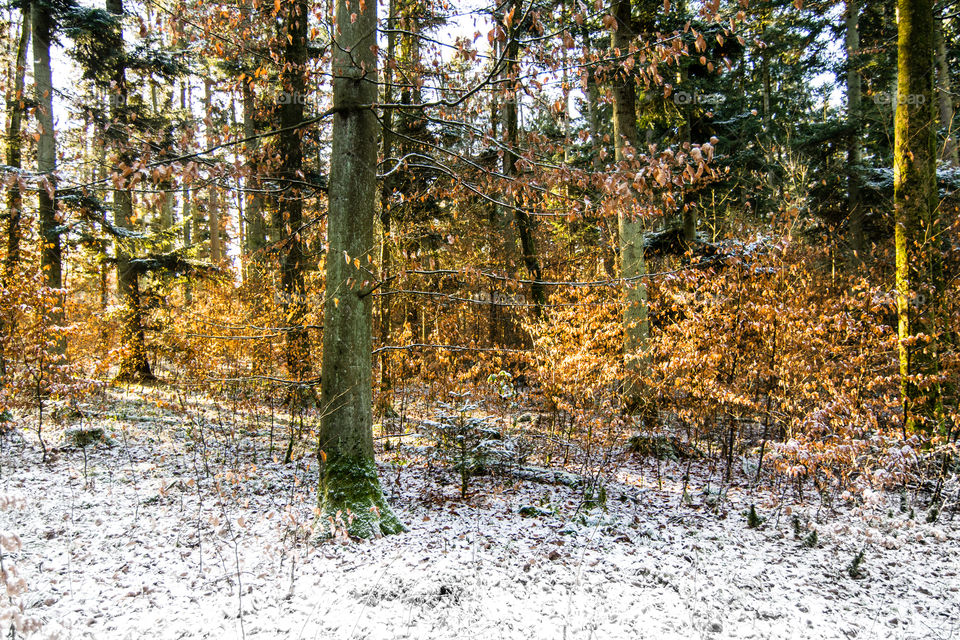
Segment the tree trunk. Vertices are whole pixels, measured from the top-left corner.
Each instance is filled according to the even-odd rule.
[[[769,49],[766,45],[761,51],[762,108],[762,118],[764,134],[764,141],[767,146],[766,152],[767,160],[767,180],[770,200],[776,197],[777,176],[774,166],[774,146],[775,142],[772,127],[772,108],[771,104],[772,94],[772,83],[769,58]]]
[[[24,92],[27,48],[29,47],[31,26],[29,6],[21,9],[22,17],[16,55],[13,87],[7,91],[6,103],[8,120],[6,162],[9,168],[18,169],[22,168],[22,153],[21,149],[22,119],[25,103]],[[8,188],[7,201],[7,251],[0,275],[0,289],[5,289],[14,281],[20,260],[20,253],[22,209],[22,195],[18,181],[12,181]],[[7,317],[0,315],[0,382],[6,382],[6,340],[2,338],[11,334],[13,327],[13,316]]]
[[[208,227],[210,240],[209,249],[210,253],[209,257],[211,264],[218,265],[223,259],[223,254],[221,244],[219,201],[218,185],[214,180],[209,187],[207,208],[208,218]],[[212,83],[207,77],[204,81],[204,102],[206,121],[206,144],[211,148],[216,142],[216,137],[213,132],[213,116]]]
[[[860,199],[859,168],[861,161],[861,81],[859,71],[859,5],[857,0],[847,0],[846,13],[846,35],[845,40],[847,63],[846,81],[847,87],[847,122],[850,130],[849,134],[847,154],[847,201],[851,248],[857,261],[861,260],[864,247],[863,210]]]
[[[38,195],[39,234],[41,243],[41,267],[44,273],[46,286],[52,289],[62,290],[62,258],[61,239],[56,209],[56,144],[54,126],[52,72],[50,54],[50,42],[52,34],[52,19],[50,6],[42,2],[31,3],[32,19],[34,70],[37,105],[37,119],[40,130],[37,146],[37,171],[42,177]],[[65,297],[61,294],[56,297],[56,305],[48,316],[49,323],[56,326],[63,326]],[[66,350],[66,340],[59,332],[54,341],[54,353],[64,354]]]
[[[954,167],[960,165],[960,156],[955,136],[953,130],[953,121],[954,113],[952,91],[952,86],[946,48],[943,33],[943,23],[940,18],[934,18],[937,75],[937,90],[940,121],[940,125],[944,130],[945,139],[940,159]]]
[[[503,26],[507,34],[505,81],[505,94],[502,108],[503,128],[505,147],[502,162],[502,173],[510,180],[503,200],[513,208],[513,217],[516,223],[521,255],[526,269],[532,281],[530,288],[530,298],[534,306],[534,315],[540,316],[544,299],[541,268],[537,258],[531,218],[523,205],[522,199],[518,196],[519,184],[517,180],[517,163],[519,159],[517,152],[519,141],[518,105],[517,92],[520,88],[517,82],[519,70],[520,35],[518,29],[523,11],[520,0],[511,0],[505,8],[506,14],[514,16],[512,24]]]
[[[392,266],[391,261],[391,202],[396,182],[394,173],[382,179],[380,198],[380,215],[381,231],[380,254],[380,277],[383,282],[389,277]],[[394,141],[393,122],[393,109],[388,109],[383,113],[382,154],[387,170],[393,169],[391,162]],[[384,347],[389,343],[391,331],[391,296],[385,295],[379,297],[379,346]],[[396,24],[399,0],[390,0],[388,9],[387,60],[394,61],[396,52]],[[380,387],[382,393],[392,387],[388,369],[389,352],[385,350],[380,353]],[[384,102],[390,104],[394,102],[394,68],[388,64],[384,70]]]
[[[193,241],[194,208],[191,199],[191,191],[185,179],[182,183],[181,203],[182,207],[181,211],[183,230],[183,246],[186,248],[190,247]],[[181,81],[180,108],[186,114],[187,122],[192,123],[193,118],[192,109],[192,102],[189,87],[189,76]],[[189,305],[192,301],[192,287],[189,278],[185,278],[183,288],[184,302]]]
[[[302,380],[308,377],[311,369],[308,336],[304,327],[305,307],[304,257],[302,238],[302,199],[301,190],[303,157],[301,140],[304,105],[306,91],[307,33],[308,3],[304,0],[297,0],[286,5],[284,17],[284,69],[281,75],[283,97],[280,106],[280,125],[282,132],[278,137],[281,161],[281,177],[280,213],[285,229],[284,248],[281,255],[281,285],[284,313],[288,327],[285,334],[285,354],[288,373],[293,379]],[[333,260],[332,251],[327,258]]]
[[[621,275],[625,282],[626,294],[624,313],[624,343],[625,379],[623,396],[627,405],[635,407],[639,402],[639,379],[645,373],[649,334],[646,284],[643,278],[646,273],[643,244],[643,222],[634,215],[635,200],[619,206],[618,217]],[[616,74],[612,89],[613,99],[613,122],[616,162],[622,167],[631,167],[639,146],[636,113],[636,91],[633,76],[622,69]],[[633,36],[630,0],[612,0],[612,13],[617,21],[611,35],[614,55],[626,55]]]
[[[374,247],[373,226],[375,211],[378,122],[369,106],[377,100],[377,58],[373,49],[377,33],[376,2],[367,2],[364,8],[346,0],[336,0],[336,41],[332,62],[334,115],[330,164],[328,230],[329,252],[326,264],[322,383],[322,420],[318,446],[321,458],[318,526],[325,532],[331,532],[331,524],[345,528],[352,535],[363,537],[401,532],[404,528],[384,500],[376,472],[372,434],[372,278],[368,260]]]
[[[682,197],[681,202],[682,209],[681,217],[683,237],[686,249],[692,251],[696,245],[697,237],[698,215],[697,208],[687,201],[685,189],[681,188]],[[682,120],[679,129],[679,141],[681,145],[692,143],[692,131],[691,120],[693,116],[693,106],[689,105],[677,106]],[[695,95],[696,88],[691,86],[689,82],[689,71],[686,66],[682,66],[678,72],[678,87],[692,95]],[[685,21],[690,19],[686,0],[679,0],[676,5],[676,14],[678,19]]]
[[[256,139],[245,143],[244,154],[248,172],[244,181],[245,190],[244,217],[246,231],[245,246],[248,262],[248,277],[255,278],[260,272],[260,267],[264,261],[264,252],[266,245],[266,225],[263,215],[263,201],[259,176],[259,165],[260,145]],[[257,132],[255,95],[249,83],[245,81],[242,83],[243,113],[243,133],[245,138],[252,138]]]
[[[29,46],[31,25],[31,12],[28,7],[21,11],[22,15],[21,30],[17,48],[14,75],[14,84],[8,93],[6,102],[8,119],[6,163],[10,168],[22,169],[22,120],[25,103],[24,93],[27,50]],[[7,253],[3,267],[3,288],[11,282],[20,260],[20,245],[22,233],[21,225],[22,217],[22,196],[18,181],[13,181],[9,188],[7,198]]]
[[[117,254],[117,280],[118,292],[122,307],[122,351],[117,379],[122,381],[141,382],[154,379],[146,353],[139,285],[139,275],[131,264],[132,257],[129,245],[129,240],[118,238],[116,246]],[[122,26],[118,25],[114,43],[117,48],[114,52],[113,89],[116,93],[111,103],[111,118],[116,131],[112,137],[116,141],[119,164],[118,171],[133,164],[128,148],[129,142],[127,111],[128,88],[126,84],[125,66],[122,61],[123,37]],[[133,214],[133,195],[130,189],[121,187],[114,190],[113,199],[115,221],[118,226],[130,230],[134,229]],[[123,13],[123,0],[106,0],[106,10],[119,18]]]
[[[940,314],[943,292],[943,267],[937,211],[935,119],[933,97],[934,27],[931,0],[898,0],[898,90],[895,122],[894,185],[896,272],[900,372],[905,432],[920,428],[931,432],[943,426],[943,410],[939,384],[934,378],[939,374],[938,334],[942,327]]]

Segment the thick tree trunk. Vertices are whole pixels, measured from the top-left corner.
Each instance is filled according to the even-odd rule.
[[[292,378],[299,380],[308,379],[311,368],[308,335],[303,326],[306,308],[305,303],[304,259],[302,238],[302,199],[301,190],[303,158],[300,126],[304,120],[303,116],[306,91],[307,31],[308,5],[305,0],[297,0],[286,5],[284,20],[284,70],[281,74],[283,97],[280,107],[280,126],[283,131],[278,138],[280,148],[282,192],[280,196],[280,213],[285,229],[284,247],[281,256],[281,288],[288,327],[285,336],[285,354],[288,372]],[[334,254],[331,252],[327,258],[331,261]]]
[[[847,201],[850,232],[850,244],[856,260],[861,260],[864,247],[863,212],[860,199],[859,168],[861,161],[861,81],[859,71],[859,7],[858,0],[846,0],[846,32],[845,37],[847,70],[846,74],[847,96],[847,122],[850,129],[847,153]]]
[[[943,23],[941,19],[935,17],[934,21],[937,73],[937,89],[940,123],[945,133],[945,138],[940,159],[955,167],[960,165],[960,156],[955,134],[953,130],[953,121],[954,113],[952,91],[952,86],[946,48],[943,33]]]
[[[628,406],[635,406],[639,403],[638,382],[645,372],[649,335],[647,290],[644,278],[646,271],[643,244],[643,223],[635,214],[635,202],[624,202],[619,208],[618,217],[621,275],[625,282],[626,294],[624,313],[624,341],[625,379],[623,396]],[[616,162],[629,171],[639,147],[636,113],[636,93],[634,79],[624,68],[617,72],[613,85],[613,122]],[[633,36],[630,0],[613,0],[612,13],[618,22],[611,35],[614,55],[626,55]]]
[[[140,302],[139,275],[131,265],[132,255],[127,240],[117,239],[117,280],[118,292],[122,307],[122,352],[117,379],[124,381],[142,382],[154,379],[147,356],[142,318],[142,307]],[[125,66],[122,61],[123,34],[121,26],[117,25],[118,33],[112,34],[116,39],[115,64],[112,90],[117,93],[112,101],[111,117],[116,131],[112,136],[117,145],[117,155],[120,165],[118,171],[131,164],[132,160],[128,147],[129,141],[127,113],[128,88],[126,84]],[[133,195],[130,190],[120,187],[113,192],[114,215],[116,224],[125,229],[134,230]],[[123,0],[107,0],[106,7],[109,12],[119,17],[123,15]]]
[[[373,49],[377,36],[376,2],[358,6],[345,0],[337,0],[334,53],[332,62],[334,115],[330,166],[328,227],[329,251],[326,267],[322,378],[322,421],[318,446],[321,453],[319,527],[329,534],[332,525],[344,527],[350,534],[363,537],[400,532],[403,527],[383,498],[374,461],[372,430],[372,294],[374,286],[369,259],[374,248],[373,227],[375,213],[378,122],[371,106],[377,99],[377,58]]]
[[[50,54],[50,44],[52,33],[51,9],[46,3],[34,1],[31,5],[32,17],[34,72],[37,106],[37,119],[40,130],[37,142],[37,171],[42,176],[38,196],[39,237],[42,244],[40,258],[46,286],[58,290],[62,289],[62,258],[61,239],[56,209],[56,144],[54,126],[52,72]],[[62,326],[64,322],[64,296],[58,295],[55,309],[47,317],[51,325]],[[66,341],[59,332],[54,342],[54,352],[60,354],[66,352]]]
[[[898,89],[895,124],[894,181],[896,279],[901,387],[906,431],[921,429],[931,432],[943,427],[943,409],[939,384],[934,378],[939,375],[938,335],[942,328],[941,307],[943,292],[943,267],[937,210],[935,117],[933,98],[934,26],[931,0],[898,0]]]

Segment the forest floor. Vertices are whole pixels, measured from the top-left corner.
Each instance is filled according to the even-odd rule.
[[[380,456],[383,487],[409,532],[374,541],[316,543],[309,535],[316,495],[316,466],[309,454],[285,465],[262,454],[253,463],[254,440],[242,429],[226,427],[212,404],[183,405],[169,394],[109,391],[99,410],[89,409],[84,422],[104,428],[114,443],[81,450],[58,446],[57,428],[48,429],[48,462],[42,463],[35,435],[9,438],[0,452],[0,492],[24,497],[25,509],[0,512],[0,528],[18,532],[24,547],[14,558],[28,584],[26,604],[52,637],[111,639],[172,638],[443,639],[838,638],[960,638],[960,518],[927,523],[924,512],[901,511],[899,497],[875,494],[855,505],[840,501],[833,507],[733,485],[719,495],[707,469],[693,465],[686,499],[681,485],[685,468],[626,457],[606,485],[606,507],[585,508],[581,488],[502,475],[475,478],[464,500],[454,474],[393,450]],[[752,503],[763,522],[749,529],[746,515]],[[853,572],[850,565],[862,551],[862,561]]]

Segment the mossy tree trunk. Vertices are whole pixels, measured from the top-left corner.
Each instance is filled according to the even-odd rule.
[[[649,333],[647,290],[644,278],[646,271],[643,243],[643,223],[636,214],[636,202],[634,197],[631,201],[622,203],[618,212],[618,220],[621,272],[626,291],[623,323],[624,333],[625,382],[623,395],[626,405],[636,407],[640,402],[638,382],[645,372]],[[633,76],[622,67],[615,75],[612,89],[615,159],[619,166],[632,173],[639,142],[636,113],[636,86]],[[612,29],[611,38],[614,56],[626,56],[634,36],[630,0],[613,0],[611,9],[617,25]]]
[[[404,528],[384,500],[374,464],[372,429],[372,294],[376,276],[372,268],[373,231],[375,211],[378,122],[371,106],[377,99],[376,37],[377,27],[375,1],[359,7],[345,0],[337,0],[334,53],[332,63],[334,116],[330,165],[328,229],[329,249],[326,271],[321,401],[323,412],[319,441],[320,459],[319,533],[330,533],[331,523],[339,523],[352,535],[363,537],[400,532]]]
[[[940,230],[937,215],[936,156],[935,114],[933,97],[934,27],[932,0],[898,0],[898,87],[895,124],[894,185],[896,272],[900,372],[905,432],[919,429],[932,432],[943,426],[943,412],[939,377],[938,335],[942,328],[943,271]]]
[[[129,246],[130,240],[117,238],[117,287],[122,307],[122,339],[123,347],[117,380],[140,382],[154,379],[146,353],[139,285],[139,273],[131,265],[133,256]],[[112,137],[116,145],[119,164],[118,171],[133,163],[129,150],[129,139],[127,111],[128,90],[126,79],[124,44],[121,21],[124,11],[122,0],[106,0],[106,10],[118,17],[117,32],[109,35],[112,40],[113,50],[111,54],[113,91],[116,92],[111,101]],[[122,186],[113,191],[114,213],[116,224],[125,229],[134,229],[133,193]]]
[[[62,290],[62,253],[61,238],[56,209],[56,141],[54,127],[52,71],[50,52],[53,20],[51,6],[45,2],[31,2],[34,73],[37,106],[36,116],[40,131],[37,141],[37,172],[43,178],[38,193],[39,234],[41,243],[40,259],[46,286],[52,289]],[[60,294],[56,306],[48,316],[48,322],[52,325],[61,327],[64,323],[64,298]],[[66,340],[59,332],[54,340],[53,352],[59,354],[66,353]]]

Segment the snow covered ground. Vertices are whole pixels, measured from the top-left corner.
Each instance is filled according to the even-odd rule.
[[[452,639],[819,638],[960,638],[960,520],[925,523],[925,513],[903,513],[897,500],[881,495],[876,504],[823,509],[818,500],[806,505],[732,487],[715,507],[716,494],[703,492],[706,475],[693,474],[689,499],[683,499],[679,482],[683,469],[668,466],[659,485],[650,463],[628,459],[607,485],[606,508],[583,509],[578,488],[494,476],[475,479],[471,496],[462,501],[454,475],[391,451],[381,466],[381,477],[392,504],[410,530],[405,534],[368,542],[310,542],[316,472],[309,455],[287,465],[261,458],[254,466],[243,431],[225,428],[207,406],[188,419],[171,404],[132,401],[90,420],[113,434],[114,446],[88,448],[85,475],[82,451],[63,448],[42,465],[38,445],[30,438],[8,442],[0,455],[0,492],[21,495],[27,503],[23,510],[0,512],[0,528],[19,532],[24,548],[14,557],[28,584],[27,609],[44,621],[44,633],[65,638],[125,639],[156,638]],[[745,513],[753,502],[764,524],[748,529]],[[851,577],[848,567],[861,549],[860,578]],[[520,515],[523,506],[536,507],[535,516]]]

